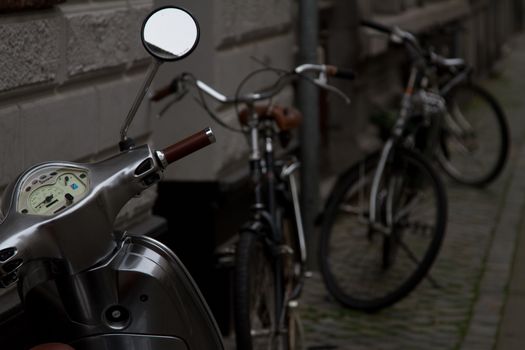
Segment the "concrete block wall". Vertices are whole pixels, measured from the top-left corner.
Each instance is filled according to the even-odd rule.
[[[120,127],[129,109],[150,61],[140,42],[140,28],[143,20],[154,4],[151,0],[129,0],[109,1],[69,0],[63,4],[51,8],[7,13],[0,15],[0,147],[0,190],[20,172],[30,166],[40,162],[52,160],[89,161],[104,157],[116,151]],[[139,111],[131,134],[144,142],[151,132],[150,111],[147,103]],[[140,214],[147,215],[144,205],[152,206],[153,198],[137,199]],[[130,209],[129,216],[137,215]]]
[[[50,13],[45,16],[17,16],[16,23],[4,19],[0,25],[0,30],[3,34],[0,44],[0,60],[3,64],[2,75],[0,82],[0,93],[26,85],[53,81],[57,77],[60,55],[60,43],[58,33],[61,26],[60,20],[56,13]]]

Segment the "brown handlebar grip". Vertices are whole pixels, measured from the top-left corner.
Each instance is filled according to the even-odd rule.
[[[150,98],[150,100],[155,102],[159,101],[173,93],[173,88],[172,84],[171,84],[167,86],[153,93],[153,94]]]
[[[338,68],[336,66],[332,65],[326,65],[326,74],[330,76],[334,76],[337,72]]]
[[[194,152],[215,142],[215,137],[212,130],[209,127],[203,130],[180,141],[173,145],[168,147],[162,151],[164,154],[165,159],[168,164],[170,164]]]
[[[331,65],[327,65],[326,67],[326,71],[327,75],[343,79],[353,80],[357,77],[356,76],[355,72],[349,69],[345,69],[335,66]]]

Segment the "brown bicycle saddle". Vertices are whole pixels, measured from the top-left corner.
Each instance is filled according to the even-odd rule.
[[[255,111],[258,115],[260,119],[274,120],[278,127],[282,131],[288,131],[293,129],[297,127],[301,124],[302,120],[302,115],[299,111],[294,108],[288,107],[284,107],[277,105],[273,105],[271,106],[255,106]],[[243,126],[247,125],[249,114],[248,108],[244,108],[239,114],[239,121]]]

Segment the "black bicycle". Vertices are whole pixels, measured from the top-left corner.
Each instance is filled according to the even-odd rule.
[[[369,21],[362,21],[362,25],[389,35],[391,41],[403,45],[408,52],[411,62],[410,74],[401,105],[399,117],[389,135],[381,152],[370,156],[351,168],[340,176],[326,203],[320,238],[319,259],[322,274],[328,289],[339,302],[348,307],[368,311],[375,311],[393,304],[411,292],[427,274],[438,254],[445,231],[447,212],[446,196],[442,183],[428,160],[436,160],[448,175],[461,183],[481,187],[495,180],[503,169],[508,155],[509,134],[504,112],[494,97],[471,79],[472,70],[462,59],[441,57],[428,47],[424,49],[412,33]]]
[[[333,66],[306,64],[297,67],[291,72],[267,68],[279,74],[277,82],[263,91],[228,97],[187,73],[180,75],[167,87],[153,95],[152,100],[158,100],[175,92],[174,102],[180,100],[188,91],[188,86],[197,87],[200,103],[215,121],[228,129],[246,134],[250,148],[249,161],[253,191],[252,218],[241,227],[235,251],[234,306],[234,318],[237,349],[302,349],[302,333],[298,314],[296,310],[303,283],[304,268],[306,260],[306,247],[302,224],[296,170],[300,167],[294,156],[284,160],[276,160],[274,153],[276,141],[280,141],[282,147],[286,147],[291,138],[291,131],[300,124],[301,114],[296,110],[272,104],[256,105],[256,102],[270,99],[296,79],[303,78],[320,87],[337,93],[347,99],[343,93],[326,83],[327,75],[353,79],[353,73],[340,70]],[[241,128],[233,128],[220,120],[206,103],[203,93],[223,104],[235,105]],[[305,76],[306,72],[316,72],[320,76],[315,79]],[[237,109],[238,104],[247,106],[242,110]]]
[[[447,114],[447,101],[438,93],[426,87],[427,62],[424,58],[423,51],[411,35],[375,24],[367,24],[374,28],[388,31],[394,40],[404,44],[410,55],[411,61],[410,76],[402,99],[400,113],[381,151],[369,156],[340,175],[325,205],[321,228],[318,258],[322,275],[328,290],[339,302],[348,307],[366,311],[375,311],[393,304],[411,292],[427,274],[437,256],[444,237],[447,219],[447,202],[445,188],[431,162],[437,149],[443,146],[445,118]]]

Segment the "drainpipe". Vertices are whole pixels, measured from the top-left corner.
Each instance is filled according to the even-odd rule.
[[[299,81],[298,88],[297,104],[304,117],[300,132],[300,156],[302,165],[301,170],[301,204],[309,258],[309,268],[316,268],[316,255],[317,238],[315,232],[315,219],[320,209],[319,178],[319,151],[320,143],[319,120],[319,92],[317,88],[303,79]],[[299,63],[317,63],[318,32],[318,0],[299,0],[298,20],[299,24],[298,32],[299,50]]]

